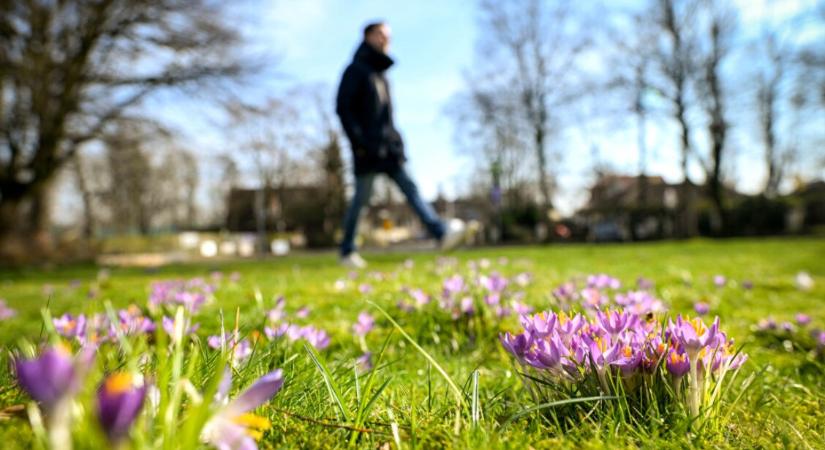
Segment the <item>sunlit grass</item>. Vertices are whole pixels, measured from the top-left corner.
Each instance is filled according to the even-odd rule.
[[[115,269],[101,278],[97,267],[85,266],[0,273],[0,295],[18,314],[0,325],[0,340],[7,350],[18,348],[22,340],[37,341],[43,331],[41,311],[47,305],[52,314],[105,311],[106,301],[115,306],[145,305],[151,280],[204,277],[219,269],[226,279],[233,270],[241,274],[238,283],[223,282],[216,293],[217,301],[204,309],[199,318],[201,339],[236,326],[244,336],[262,328],[264,310],[273,306],[275,296],[285,295],[288,315],[307,305],[310,315],[301,322],[327,329],[333,337],[328,349],[317,351],[298,342],[292,345],[256,344],[244,370],[238,370],[233,385],[245,386],[274,368],[284,369],[285,385],[272,401],[257,411],[273,423],[260,442],[261,447],[347,447],[374,448],[385,445],[413,448],[496,448],[610,446],[680,447],[688,445],[752,447],[819,447],[825,440],[825,395],[822,366],[806,360],[805,354],[761,345],[752,335],[751,326],[767,315],[791,319],[796,312],[809,313],[814,324],[825,325],[825,241],[808,239],[706,241],[606,246],[556,246],[469,250],[456,253],[457,270],[466,270],[466,262],[488,258],[493,269],[510,276],[527,271],[534,275],[524,301],[537,309],[550,308],[550,290],[571,277],[605,271],[631,286],[640,275],[654,281],[656,294],[676,313],[690,313],[696,301],[705,301],[751,358],[726,393],[726,407],[717,427],[703,430],[666,423],[667,418],[651,412],[648,423],[632,423],[621,414],[585,417],[562,426],[546,414],[528,409],[533,405],[512,362],[497,340],[497,331],[517,328],[517,319],[453,329],[450,322],[397,309],[404,287],[421,288],[433,295],[439,294],[445,273],[439,271],[433,253],[368,255],[370,270],[352,281],[331,255],[296,256],[276,260],[167,267],[151,272],[135,269]],[[0,436],[5,448],[29,448],[33,437],[25,413],[15,407],[28,402],[9,376],[7,351],[0,362]],[[208,392],[218,369],[217,355],[201,343],[192,349],[180,370],[192,370],[193,383]],[[363,342],[373,354],[374,371],[364,372],[355,364],[364,349],[350,328],[361,310],[376,316],[376,327]],[[816,280],[812,291],[799,291],[793,281],[798,271],[807,271]],[[178,445],[196,440],[195,426],[183,427]],[[714,287],[712,277],[723,273],[730,281],[725,288]],[[372,291],[362,295],[357,288],[366,282]],[[742,289],[742,281],[753,281],[753,290]],[[472,331],[476,339],[467,341],[466,330]],[[348,280],[342,290],[335,281]]]

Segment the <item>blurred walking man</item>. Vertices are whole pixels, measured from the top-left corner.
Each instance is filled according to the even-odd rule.
[[[338,90],[336,111],[351,145],[355,176],[355,191],[344,219],[344,235],[340,250],[342,264],[354,268],[363,268],[367,264],[356,251],[355,240],[360,212],[369,201],[375,175],[386,174],[396,183],[433,238],[439,241],[442,248],[449,249],[461,244],[464,234],[464,226],[461,221],[453,220],[446,226],[427,203],[421,198],[417,187],[403,166],[406,160],[403,141],[393,122],[392,105],[389,87],[384,73],[394,62],[387,54],[390,43],[390,28],[384,23],[378,22],[367,25],[364,30],[363,41],[358,48],[352,62],[345,70]]]

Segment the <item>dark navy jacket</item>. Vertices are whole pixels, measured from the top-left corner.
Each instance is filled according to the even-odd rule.
[[[389,85],[383,73],[393,64],[393,59],[362,41],[356,52],[352,62],[345,70],[338,90],[336,110],[352,147],[355,175],[379,172],[390,172],[398,169],[406,159],[402,138],[394,125]]]

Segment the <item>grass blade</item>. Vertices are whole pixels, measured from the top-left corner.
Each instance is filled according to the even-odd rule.
[[[331,398],[332,398],[345,422],[349,421],[347,413],[342,401],[339,391],[333,377],[322,361],[320,356],[311,346],[306,343],[303,344],[305,348],[321,374],[323,378]]]
[[[441,374],[455,395],[457,404],[460,406],[464,405],[463,393],[458,387],[443,367],[406,332],[385,310],[376,304],[370,301],[367,302],[377,309],[388,319],[404,338]]]
[[[596,396],[592,397],[574,398],[540,404],[525,409],[507,419],[502,425],[505,425],[519,418],[536,411],[570,404],[583,403],[594,401],[618,399],[618,396]]]

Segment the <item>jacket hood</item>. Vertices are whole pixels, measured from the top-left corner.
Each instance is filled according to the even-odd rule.
[[[393,59],[387,55],[377,50],[365,42],[362,42],[355,53],[354,61],[362,62],[368,65],[378,72],[382,72],[386,70],[395,63]]]

